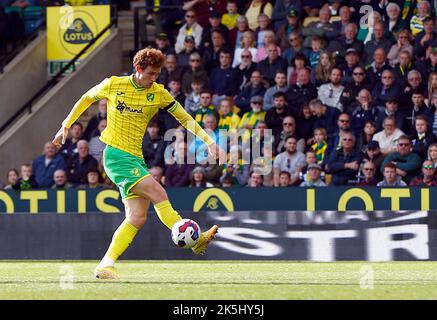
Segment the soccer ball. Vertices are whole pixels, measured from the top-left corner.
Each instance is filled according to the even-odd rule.
[[[201,231],[199,225],[194,221],[190,219],[182,219],[173,225],[171,233],[172,239],[175,244],[180,247],[187,249],[191,248],[199,241]]]

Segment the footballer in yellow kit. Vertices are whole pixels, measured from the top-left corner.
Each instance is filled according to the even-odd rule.
[[[76,103],[68,116],[63,122],[53,141],[57,145],[63,144],[68,135],[68,129],[92,103],[104,98],[108,99],[107,118],[107,127],[102,133],[100,139],[107,145],[104,151],[103,162],[106,174],[119,188],[126,211],[126,218],[115,232],[110,245],[104,257],[94,271],[96,277],[102,279],[117,279],[118,275],[114,267],[115,262],[128,247],[146,220],[148,207],[151,201],[161,221],[170,229],[182,217],[173,208],[164,189],[148,172],[142,154],[142,140],[149,122],[159,109],[164,109],[171,113],[181,124],[205,142],[211,155],[223,162],[226,157],[225,153],[170,94],[162,85],[155,82],[165,61],[165,56],[160,50],[148,48],[138,51],[133,60],[135,73],[130,76],[119,77],[115,76],[106,79],[85,93]],[[217,233],[217,225],[202,233],[198,242],[192,249],[195,254],[203,254],[209,244]]]

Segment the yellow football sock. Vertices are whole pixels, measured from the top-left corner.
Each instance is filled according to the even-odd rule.
[[[125,219],[115,232],[113,236],[112,241],[109,248],[104,256],[116,261],[122,253],[126,250],[133,240],[139,230],[131,224]]]
[[[174,210],[171,204],[168,200],[165,200],[161,202],[154,205],[155,211],[157,212],[158,216],[163,223],[164,224],[170,229],[171,229],[174,224],[178,221],[182,219],[182,218],[178,213],[178,212]]]

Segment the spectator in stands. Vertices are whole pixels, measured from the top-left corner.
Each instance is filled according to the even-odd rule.
[[[34,189],[38,187],[37,183],[33,174],[32,168],[32,164],[25,164],[21,166],[21,176],[17,181],[12,187],[15,190],[20,190],[18,191]]]
[[[413,36],[417,36],[424,30],[426,18],[431,16],[431,10],[430,3],[427,1],[420,1],[416,2],[417,6],[417,14],[412,16],[410,22],[410,28],[413,35]]]
[[[322,168],[320,165],[316,164],[310,164],[308,167],[308,179],[302,182],[301,181],[300,187],[323,187],[327,185],[321,179]]]
[[[224,43],[228,44],[228,37],[229,31],[227,27],[223,24],[221,22],[221,17],[220,13],[214,10],[211,10],[210,13],[209,20],[209,24],[203,28],[202,37],[202,41],[201,48],[205,49],[206,48],[211,46],[212,44],[212,35],[214,31],[219,31],[223,37]]]
[[[222,174],[220,178],[220,183],[223,183],[224,179],[228,178],[232,178],[232,186],[243,186],[247,184],[249,178],[250,170],[250,164],[246,163],[245,162],[242,157],[242,149],[237,145],[232,145],[229,154],[227,163],[224,164]]]
[[[374,103],[375,107],[384,107],[387,100],[393,98],[397,98],[401,96],[401,91],[395,82],[394,74],[392,70],[383,70],[381,78],[381,83],[376,85],[372,93]]]
[[[242,142],[245,143],[251,137],[250,133],[252,129],[256,127],[257,123],[265,120],[265,111],[263,111],[263,98],[260,96],[254,96],[250,99],[251,111],[245,112],[242,117],[239,126],[240,129],[246,129],[242,137]]]
[[[183,8],[185,10],[189,10],[194,9],[197,15],[199,24],[203,27],[205,27],[208,25],[210,16],[213,11],[217,12],[221,15],[226,12],[226,0],[216,0],[214,1],[184,1]]]
[[[262,32],[262,41],[261,46],[258,42],[258,47],[254,60],[257,64],[258,63],[268,57],[268,47],[271,43],[276,45],[275,40],[275,35],[273,31],[269,30]],[[282,54],[281,53],[281,48],[279,47],[275,47],[278,51],[278,55]]]
[[[413,135],[415,128],[415,120],[417,116],[422,115],[426,120],[429,126],[432,124],[433,118],[433,112],[425,103],[425,98],[423,93],[419,90],[414,90],[411,97],[412,105],[409,106],[405,115],[405,120],[403,130],[407,135]]]
[[[317,161],[317,157],[315,152],[311,150],[310,150],[305,153],[305,160],[306,164],[305,165],[301,170],[299,174],[299,178],[301,182],[309,180],[309,174],[308,169],[310,165],[314,164],[318,164]],[[326,174],[322,171],[320,175],[320,179],[321,178],[323,182]]]
[[[100,136],[103,131],[106,127],[107,125],[107,121],[106,119],[102,119],[98,125],[97,129],[98,129],[99,134],[98,136],[94,136],[89,142],[89,152],[91,156],[92,156],[99,162],[101,161],[103,157],[103,153],[106,146],[104,142],[100,140]]]
[[[385,108],[383,109],[379,109],[378,113],[376,116],[375,121],[377,129],[377,130],[381,130],[383,129],[383,125],[384,119],[390,116],[394,118],[396,123],[399,128],[403,128],[404,126],[405,115],[401,110],[400,112],[398,105],[399,105],[398,98],[394,97],[387,99],[385,103]]]
[[[274,22],[274,30],[280,30],[282,26],[289,24],[289,17],[291,16],[299,18],[299,15],[303,13],[302,4],[301,6],[301,1],[297,0],[279,0],[274,2],[274,5],[272,13],[272,19]]]
[[[357,67],[359,66],[360,59],[359,54],[357,50],[353,48],[351,48],[346,51],[345,62],[343,63],[338,64],[339,67],[342,71],[342,84],[344,85],[349,83],[354,82],[353,74],[353,70]]]
[[[189,186],[190,180],[190,173],[195,165],[187,163],[187,147],[185,141],[181,141],[176,144],[175,151],[175,163],[168,165],[165,174],[165,183],[166,187],[185,187]]]
[[[357,31],[358,33],[357,27],[355,23],[348,23],[345,28],[344,36],[343,34],[338,38],[329,42],[327,49],[329,52],[333,52],[337,53],[336,58],[341,61],[341,60],[345,59],[346,55],[350,52],[354,52],[359,56],[362,54],[364,46],[361,40],[356,39]],[[335,27],[335,22],[333,22],[333,23]]]
[[[204,117],[208,114],[212,114],[216,116],[217,119],[219,117],[218,116],[214,106],[211,104],[212,100],[212,93],[208,90],[203,90],[201,91],[200,96],[200,106],[194,115],[194,118],[203,128],[204,124]]]
[[[181,80],[176,78],[169,78],[168,81],[168,90],[171,96],[178,102],[182,105],[186,104],[185,103],[185,95],[182,93],[181,88]]]
[[[297,114],[289,107],[287,105],[286,98],[284,92],[278,91],[273,95],[274,107],[266,112],[265,121],[268,127],[268,128],[272,130],[272,134],[275,136],[279,135],[282,130],[283,126],[283,121],[287,116],[291,116],[295,118]]]
[[[420,167],[422,162],[420,158],[416,153],[412,151],[411,139],[408,136],[404,135],[398,139],[397,147],[397,151],[391,153],[387,155],[383,162],[382,166],[390,162],[394,163],[396,167],[396,173],[408,184],[412,179],[415,176],[419,173]]]
[[[343,135],[350,132],[354,133],[352,127],[352,119],[350,114],[343,112],[339,116],[337,122],[337,130],[332,134],[328,138],[328,146],[327,151],[328,156],[334,149],[338,150],[341,149],[343,141],[342,139]],[[357,136],[354,134],[354,142],[355,150],[361,150],[361,136]]]
[[[314,152],[316,159],[316,163],[321,164],[325,158],[326,153],[328,145],[327,140],[327,136],[326,129],[324,128],[315,128],[314,131],[314,136],[311,140],[311,142],[310,151]]]
[[[236,28],[230,31],[230,36],[229,34],[230,40],[230,47],[233,48],[239,47],[241,43],[242,36],[246,31],[250,30],[247,19],[244,15],[242,15],[237,18],[236,24]]]
[[[396,123],[396,119],[392,116],[387,116],[383,121],[383,130],[379,132],[374,135],[373,139],[379,143],[381,150],[382,154],[386,155],[392,152],[396,151],[396,146],[399,138],[404,135],[403,131],[397,128]]]
[[[369,161],[364,161],[362,168],[363,177],[363,180],[359,181],[356,186],[376,186],[379,180],[375,177],[375,174],[377,170],[375,165],[373,162]]]
[[[292,136],[287,136],[285,139],[285,151],[277,155],[274,161],[273,167],[274,175],[274,186],[277,187],[279,186],[279,176],[280,172],[285,171],[290,172],[291,180],[290,184],[292,185],[296,184],[299,180],[299,173],[304,165],[305,167],[305,155],[301,152],[297,150],[297,141],[296,137]]]
[[[163,138],[159,133],[160,129],[159,122],[154,120],[151,120],[147,128],[147,131],[143,137],[142,146],[142,151],[145,162],[148,168],[155,167],[163,167],[164,163],[164,151],[166,147],[166,143]]]
[[[433,72],[437,72],[437,44],[436,46],[431,48],[430,51],[429,57],[422,61],[420,60],[415,60],[417,61],[417,65],[420,70],[422,75],[426,78],[428,78],[429,74]]]
[[[61,169],[59,169],[55,171],[53,177],[54,183],[51,187],[52,189],[56,189],[60,190],[69,189],[73,187],[73,185],[67,181],[67,176],[65,170]]]
[[[226,137],[223,132],[218,130],[217,125],[217,117],[212,114],[206,114],[204,120],[204,129],[210,136],[214,141],[224,149],[226,149],[226,145],[227,141]],[[188,150],[192,158],[189,159],[195,159],[196,163],[202,164],[206,164],[208,162],[209,156],[206,144],[200,139],[197,136],[191,143],[188,147]]]
[[[314,128],[325,128],[327,132],[328,137],[332,135],[336,132],[338,127],[337,124],[337,120],[341,112],[336,108],[326,106],[318,99],[312,99],[309,104],[311,110],[315,118],[314,124]]]
[[[429,52],[431,47],[435,47],[437,44],[437,33],[435,30],[435,21],[433,17],[430,16],[425,18],[424,23],[424,30],[417,35],[415,39],[414,49],[414,53],[416,57],[421,59],[429,56]]]
[[[263,79],[267,81],[270,87],[275,84],[274,78],[277,72],[281,72],[286,73],[288,64],[286,60],[279,56],[278,52],[277,47],[274,43],[270,43],[267,47],[267,58],[258,62],[257,68],[261,73],[263,75]]]
[[[417,176],[411,181],[409,185],[412,186],[425,186],[423,187],[432,186],[437,186],[436,175],[435,176],[436,169],[434,166],[433,162],[430,160],[425,160],[422,164],[422,173],[418,176]]]
[[[261,174],[254,171],[252,172],[251,172],[249,177],[248,184],[245,186],[250,187],[263,187],[263,182],[264,178]]]
[[[77,142],[82,138],[83,130],[83,126],[80,122],[77,122],[73,123],[69,131],[71,137],[67,138],[65,142],[62,146],[59,152],[65,159],[67,159],[77,153]]]
[[[100,121],[107,118],[107,99],[105,98],[100,100],[99,99],[97,107],[98,109],[98,113],[89,120],[86,128],[82,136],[84,140],[90,141],[92,138],[96,136],[100,136],[101,131],[98,128]]]
[[[297,54],[301,54],[301,55],[306,57],[309,53],[309,49],[302,46],[303,41],[302,37],[300,33],[296,31],[292,31],[288,38],[288,39],[290,46],[285,49],[282,54],[282,57],[288,62],[289,66],[290,66],[292,62],[295,58]]]
[[[385,34],[385,28],[383,22],[377,22],[374,26],[372,39],[365,44],[363,52],[363,57],[365,65],[371,64],[374,57],[374,52],[379,48],[383,49],[386,56],[390,50],[393,44],[391,40],[385,37],[384,32]]]
[[[308,146],[309,142],[307,141],[313,137],[313,131],[315,119],[308,104],[303,104],[300,108],[300,109],[297,116],[297,123],[299,123],[299,125],[296,129],[296,135],[302,138],[306,141]]]
[[[149,170],[149,172],[156,181],[163,187],[165,187],[164,183],[163,182],[163,171],[162,167],[154,166],[156,167],[151,167]]]
[[[203,59],[205,68],[209,75],[211,71],[220,66],[221,62],[220,57],[222,52],[225,51],[231,55],[230,50],[226,46],[224,37],[222,33],[216,29],[212,33],[212,44],[204,49],[203,54]],[[229,63],[231,66],[232,59]]]
[[[195,41],[194,37],[191,35],[185,38],[184,42],[184,46],[182,50],[176,55],[177,57],[177,63],[182,69],[186,69],[189,65],[189,61],[191,54],[198,52],[198,50],[195,46]]]
[[[53,177],[54,172],[59,169],[65,169],[65,162],[62,156],[56,154],[56,149],[55,145],[51,142],[46,142],[44,146],[44,150],[42,155],[34,159],[32,165],[33,171],[35,175],[36,181],[39,187],[44,188],[48,188],[52,186],[54,182]]]
[[[401,86],[404,87],[408,82],[408,75],[410,71],[416,69],[417,67],[415,63],[413,63],[412,58],[414,56],[407,51],[401,51],[396,57],[396,59],[397,57],[399,62],[395,65],[394,64],[393,69],[395,76],[396,81],[398,81]]]
[[[103,178],[102,180],[101,174],[97,168],[91,168],[87,173],[86,179],[86,183],[79,186],[78,187],[78,188],[95,189],[99,189],[105,187],[102,183]]]
[[[387,58],[391,66],[394,67],[400,62],[400,54],[401,52],[408,53],[410,58],[411,56],[412,58],[414,49],[410,42],[412,39],[410,32],[407,30],[401,30],[398,34],[394,34],[397,39],[397,43],[393,44],[390,50],[387,55]]]
[[[155,47],[158,49],[166,55],[175,54],[175,51],[173,47],[171,46],[167,33],[163,32],[159,32],[161,33],[158,33],[155,39]]]
[[[293,6],[288,12],[287,10],[286,22],[279,26],[275,26],[277,41],[281,48],[289,48],[291,45],[290,37],[293,33],[298,34],[300,33],[301,25],[299,15],[295,8]],[[285,59],[290,62],[290,56],[289,59]],[[285,14],[283,11],[281,14]],[[280,0],[276,2],[281,2]]]
[[[384,179],[377,184],[378,187],[392,187],[407,186],[407,185],[402,179],[402,177],[397,174],[397,170],[398,170],[395,164],[391,162],[384,164],[383,169],[383,171]]]
[[[285,93],[288,89],[289,88],[287,84],[286,73],[281,71],[278,71],[275,76],[275,85],[268,88],[264,95],[264,110],[267,111],[273,107],[274,107],[274,94],[278,92],[282,92]],[[284,95],[284,99],[286,99],[285,94]]]
[[[369,90],[370,87],[366,80],[364,68],[358,66],[353,69],[352,76],[352,81],[344,85],[344,89],[340,98],[340,102],[343,106],[345,111],[351,113],[353,110],[353,104],[356,103],[356,98],[361,90],[365,89]]]
[[[186,11],[185,16],[186,22],[179,30],[175,46],[175,50],[178,55],[182,51],[184,47],[184,43],[187,36],[191,36],[194,37],[195,43],[196,48],[200,48],[202,36],[203,29],[201,25],[197,23],[196,18],[196,12],[190,9]]]
[[[341,85],[342,71],[338,68],[332,68],[330,75],[330,82],[326,84],[320,85],[318,92],[318,97],[322,102],[324,104],[328,106],[336,108],[341,111],[343,111],[343,106],[340,101],[340,98],[344,89],[345,88]]]
[[[388,69],[392,69],[391,68],[386,60],[386,54],[384,50],[385,49],[379,48],[374,51],[373,56],[373,62],[370,62],[372,63],[366,65],[365,70],[366,68],[366,77],[370,83],[371,90],[376,84],[380,83],[382,74],[384,70]]]
[[[322,7],[319,12],[319,20],[311,23],[307,26],[303,28],[302,33],[305,38],[303,45],[310,48],[311,44],[312,37],[316,36],[323,37],[327,40],[333,39],[338,35],[333,26],[331,22],[330,24],[331,13],[328,7]]]
[[[371,121],[366,121],[363,130],[361,134],[362,140],[361,138],[362,142],[361,151],[365,153],[368,147],[368,146],[373,139],[374,136],[377,131],[377,128],[375,122]],[[379,149],[379,145],[378,143],[378,147]]]
[[[328,170],[332,175],[331,185],[332,184],[336,186],[347,185],[352,181],[356,179],[360,166],[362,159],[361,153],[356,151],[355,145],[356,139],[352,132],[346,132],[341,135],[341,149],[335,149],[330,153],[328,161],[326,166]]]
[[[12,189],[12,186],[16,184],[19,178],[19,174],[17,170],[15,169],[10,169],[9,171],[8,169],[6,185],[1,189],[5,190]]]
[[[166,60],[164,66],[161,70],[161,72],[157,80],[157,82],[162,84],[167,85],[168,81],[168,79],[172,77],[182,79],[183,70],[182,69],[177,63],[177,59],[176,55],[172,54],[170,54],[166,56]]]
[[[98,164],[97,160],[92,157],[89,153],[89,143],[85,140],[78,140],[77,145],[78,153],[67,159],[66,169],[68,181],[70,182],[75,186],[86,183],[87,175],[88,171],[93,168],[97,168]]]
[[[327,51],[322,51],[316,66],[312,69],[310,79],[311,77],[311,83],[318,87],[324,84],[329,82],[330,77],[332,69],[335,67],[335,61],[334,57],[331,53]]]
[[[279,175],[279,186],[277,187],[289,187],[290,185],[291,177],[290,173],[286,171],[282,171]]]
[[[305,70],[309,71],[310,69],[307,59],[302,53],[296,53],[296,54],[292,61],[291,62],[291,66],[289,66],[287,70],[287,74],[288,82],[289,86],[294,85],[296,84],[298,79],[298,75],[301,70]]]
[[[250,51],[246,49],[242,51],[241,56],[242,61],[235,69],[238,90],[240,93],[249,82],[252,74],[256,69],[256,65],[257,64],[252,61],[252,55]]]
[[[227,13],[223,14],[221,21],[222,24],[226,26],[229,30],[236,29],[237,19],[241,16],[238,12],[238,6],[235,0],[228,0],[226,5],[226,9]]]
[[[241,119],[240,118],[237,114],[233,112],[233,106],[234,104],[232,99],[230,98],[226,98],[222,99],[219,106],[219,110],[218,115],[219,113],[218,129],[224,129],[229,131],[233,131],[237,130],[238,127]]]
[[[258,27],[254,30],[255,36],[256,41],[258,45],[257,47],[260,48],[262,47],[263,37],[264,32],[273,31],[272,26],[270,19],[267,15],[263,14],[258,15]]]
[[[213,163],[198,164],[197,166],[198,166],[202,167],[205,171],[205,175],[206,181],[214,186],[220,186],[220,178],[222,174],[224,166],[217,163],[214,163],[214,161],[212,161]],[[224,143],[223,146],[225,145]]]
[[[258,16],[262,13],[266,14],[270,19],[272,15],[272,10],[273,8],[270,2],[266,0],[251,0],[250,3],[249,1],[243,11],[248,21],[249,28],[253,30],[255,30],[258,26]]]
[[[313,36],[311,42],[311,50],[308,51],[307,55],[308,61],[309,59],[309,64],[311,68],[315,68],[317,65],[320,59],[320,57],[325,47],[324,42],[322,38],[318,36]]]
[[[200,108],[200,94],[203,88],[203,82],[201,78],[194,78],[191,82],[191,91],[188,95],[185,100],[184,108],[190,115],[194,115],[196,111]]]
[[[202,64],[202,59],[199,53],[195,52],[190,55],[189,62],[189,68],[183,73],[182,80],[182,91],[186,96],[191,92],[192,88],[192,83],[196,77],[198,79],[202,82],[203,89],[204,88],[208,87],[208,83],[209,79],[208,75]]]
[[[189,187],[199,187],[203,188],[208,187],[213,187],[213,185],[206,180],[205,174],[205,170],[203,167],[199,166],[194,168],[190,175],[190,183]]]
[[[282,122],[282,131],[275,136],[273,146],[273,150],[275,155],[285,151],[285,141],[288,136],[297,136],[297,150],[301,152],[305,152],[305,141],[296,135],[296,119],[292,116],[286,116]]]
[[[404,30],[408,29],[408,27],[406,21],[402,19],[401,10],[398,4],[394,2],[389,2],[385,8],[388,19],[385,19],[385,26],[388,31],[396,34]]]
[[[422,81],[422,77],[420,73],[416,70],[411,70],[408,72],[407,79],[407,83],[406,83],[404,91],[406,95],[408,100],[410,100],[412,96],[413,92],[418,91],[424,92],[425,88],[425,86],[423,82]]]
[[[365,161],[369,161],[373,163],[376,169],[375,176],[378,181],[382,179],[382,175],[381,171],[382,163],[385,157],[381,152],[379,145],[380,144],[376,141],[373,140],[368,143],[363,159]]]
[[[437,168],[437,143],[434,143],[430,145],[428,149],[428,155],[427,159],[432,161],[433,162],[435,167]]]
[[[220,66],[213,69],[211,73],[210,78],[209,87],[213,94],[213,99],[212,103],[214,106],[218,106],[219,101],[227,96],[233,97],[236,93],[236,74],[234,70],[231,65],[231,52],[224,50],[220,50]]]
[[[251,99],[254,97],[261,97],[262,99],[266,91],[266,86],[262,79],[262,74],[257,69],[251,73],[250,81],[243,89],[240,94],[238,94],[235,100],[235,104],[239,107],[241,111],[241,115],[251,110]]]
[[[303,69],[298,72],[296,84],[290,86],[286,93],[285,91],[288,105],[297,110],[304,104],[309,102],[313,99],[317,98],[317,90],[315,86],[310,83],[310,71],[306,69]]]
[[[378,112],[376,108],[373,107],[372,102],[372,97],[369,91],[363,88],[359,93],[357,99],[357,103],[353,104],[355,107],[351,113],[351,127],[357,137],[362,135],[366,122],[371,122],[375,120]]]
[[[257,50],[256,46],[256,42],[253,31],[249,30],[243,33],[241,39],[241,43],[235,48],[232,66],[234,68],[241,64],[242,63],[244,59],[242,55],[246,50],[250,51],[250,58],[252,62],[253,60],[256,55]]]
[[[411,141],[413,150],[416,153],[420,156],[422,160],[426,159],[429,146],[437,141],[436,136],[431,132],[433,131],[428,130],[428,119],[422,115],[418,115],[415,119],[415,131],[411,137]]]

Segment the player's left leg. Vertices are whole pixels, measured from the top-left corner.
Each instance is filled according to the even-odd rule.
[[[178,212],[173,208],[163,187],[151,176],[147,176],[136,184],[131,190],[136,195],[149,199],[153,204],[159,218],[170,230],[177,221],[182,219]],[[195,254],[203,254],[209,244],[213,239],[217,233],[218,227],[215,225],[208,230],[202,233],[198,242],[192,249]]]
[[[103,279],[117,279],[118,277],[117,273],[115,270],[114,265],[123,252],[127,249],[132,242],[138,231],[144,224],[147,218],[147,212],[150,202],[149,200],[139,197],[131,198],[124,201],[126,215],[125,219],[115,232],[113,236],[112,241],[104,257],[95,270],[95,277]]]

